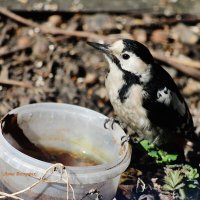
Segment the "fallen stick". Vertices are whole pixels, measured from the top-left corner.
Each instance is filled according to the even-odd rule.
[[[187,57],[182,59],[180,58],[175,57],[171,56],[166,56],[163,54],[159,52],[157,52],[153,50],[151,50],[152,55],[154,55],[154,57],[157,57],[167,61],[167,60],[171,62],[172,63],[178,63],[176,64],[183,65],[189,67],[200,69],[200,62],[198,61],[191,60],[191,59]]]
[[[107,37],[105,36],[98,35],[94,33],[82,31],[71,31],[65,30],[58,28],[49,28],[41,25],[31,20],[26,19],[18,15],[7,9],[3,7],[0,7],[0,14],[2,14],[16,21],[25,25],[28,26],[35,28],[39,28],[41,32],[48,34],[57,35],[75,36],[77,37],[88,38],[99,40],[100,39],[107,39]]]
[[[0,53],[0,57],[6,56],[10,54],[12,54],[16,52],[25,50],[26,49],[31,47],[32,46],[32,42],[31,44],[23,47],[14,47],[13,49],[7,50],[3,52]]]
[[[193,17],[188,17],[179,19],[175,18],[167,18],[156,20],[154,22],[154,18],[151,23],[150,21],[148,24],[148,22],[141,25],[141,27],[146,28],[150,27],[155,26],[156,23],[156,26],[161,27],[165,25],[171,25],[181,23],[195,23],[193,22],[197,23],[200,22],[200,17],[198,16],[191,16]],[[132,28],[136,28],[139,26],[136,24],[131,25]]]
[[[20,64],[27,63],[25,62],[30,62],[31,61],[30,58],[26,57],[28,58],[23,58],[19,60],[16,60],[12,61],[11,66],[12,67],[16,66]]]
[[[4,7],[0,7],[0,13],[12,19],[28,26],[35,27],[35,28],[39,25],[35,22],[34,22],[31,20],[26,19],[16,14]]]
[[[2,14],[14,20],[27,26],[29,26],[35,28],[39,28],[41,32],[48,34],[57,35],[62,35],[80,37],[90,39],[100,40],[109,41],[113,40],[115,38],[111,38],[108,36],[104,36],[89,32],[81,31],[69,31],[58,28],[51,28],[45,27],[31,20],[26,19],[22,17],[3,7],[0,7],[0,14]],[[167,57],[158,53],[157,52],[152,50],[151,52],[156,59],[166,63],[178,70],[198,80],[200,80],[200,71],[193,68],[199,68],[199,62],[195,61],[188,63],[190,62],[183,62],[179,60],[179,62],[176,58],[168,57]]]
[[[198,80],[200,80],[200,70],[198,70],[194,68],[189,67],[185,65],[182,63],[176,62],[173,57],[168,57],[164,55],[161,53],[157,52],[153,50],[151,50],[151,52],[154,58],[165,63],[171,65],[169,66],[173,66],[176,69]]]
[[[0,80],[0,84],[7,85],[12,85],[22,87],[27,88],[31,89],[29,88],[33,88],[33,85],[31,83],[20,81],[8,79],[3,79],[5,80]]]

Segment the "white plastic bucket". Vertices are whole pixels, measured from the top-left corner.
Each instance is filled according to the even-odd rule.
[[[111,128],[105,129],[104,125],[106,117],[103,115],[91,110],[77,106],[65,104],[49,103],[38,103],[17,108],[9,112],[7,116],[2,121],[2,127],[0,137],[0,167],[1,179],[4,185],[12,192],[16,192],[25,188],[38,180],[52,164],[36,159],[25,154],[16,149],[18,145],[10,139],[9,130],[13,132],[18,129],[22,130],[24,135],[36,146],[44,149],[53,148],[62,151],[79,151],[89,155],[101,162],[94,166],[65,166],[68,173],[69,182],[73,188],[76,200],[82,199],[91,189],[98,190],[105,200],[110,200],[114,198],[118,186],[121,173],[123,173],[129,165],[131,156],[131,150],[127,142],[121,147],[121,137],[126,135],[119,125],[115,124],[113,131]],[[65,183],[59,179],[61,172],[57,171],[50,176],[48,180],[55,181],[57,183],[41,183],[19,196],[25,199],[66,199],[66,192],[67,188]],[[95,199],[95,195],[83,198],[85,199]],[[69,199],[72,199],[72,191],[69,189]],[[16,123],[18,126],[16,129]]]

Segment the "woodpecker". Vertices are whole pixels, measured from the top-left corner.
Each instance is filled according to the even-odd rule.
[[[184,99],[172,78],[154,59],[147,47],[136,41],[127,39],[117,41],[112,44],[103,44],[88,42],[88,44],[103,53],[109,65],[109,71],[107,75],[105,83],[110,101],[116,113],[120,120],[132,128],[138,135],[140,139],[145,139],[158,146],[166,143],[175,138],[175,135],[191,140],[195,140],[197,137],[194,132],[193,121],[187,105]]]

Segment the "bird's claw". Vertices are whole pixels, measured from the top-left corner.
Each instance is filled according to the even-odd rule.
[[[133,136],[132,135],[131,140],[132,142],[136,144],[140,143],[144,138],[143,137]]]
[[[124,142],[129,142],[130,138],[130,136],[128,135],[124,135],[126,136],[122,136],[121,139],[121,146],[122,146],[126,143]]]
[[[140,143],[141,139],[137,138],[138,137],[133,137],[132,139],[131,137],[132,142],[138,144],[136,143]]]
[[[107,118],[104,123],[104,128],[107,129],[108,129],[107,124],[110,123],[111,124],[111,128],[113,131],[114,127],[114,124],[117,123],[119,124],[119,121],[117,119],[113,118]]]

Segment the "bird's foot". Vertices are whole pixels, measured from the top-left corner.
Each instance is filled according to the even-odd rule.
[[[120,124],[119,120],[115,118],[107,118],[104,123],[104,128],[106,129],[110,128],[108,126],[109,123],[111,128],[113,131],[114,127],[115,122],[116,123]]]
[[[135,133],[131,134],[128,134],[124,136],[123,135],[121,139],[122,143],[121,142],[122,146],[125,142],[129,142],[130,141],[135,144],[137,144],[141,142],[144,138],[145,137],[140,137]]]
[[[130,141],[130,137],[127,133],[127,135],[121,137],[121,146],[122,146],[126,143],[124,142],[129,142]]]
[[[137,136],[132,136],[131,139],[132,142],[136,144],[138,144],[143,140],[145,139],[143,137],[141,138]]]

